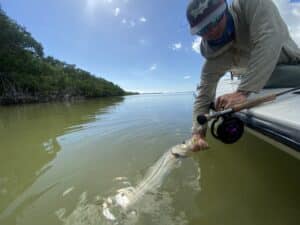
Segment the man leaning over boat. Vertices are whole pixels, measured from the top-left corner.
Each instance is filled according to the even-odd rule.
[[[291,87],[300,86],[300,49],[290,36],[287,25],[282,18],[276,6],[272,0],[234,0],[229,6],[225,0],[192,0],[187,7],[187,18],[189,22],[191,33],[202,38],[200,47],[202,55],[206,60],[202,69],[201,78],[197,96],[194,104],[193,117],[192,137],[195,144],[194,150],[196,151],[207,148],[208,144],[205,140],[206,126],[201,126],[197,121],[197,115],[208,113],[209,108],[215,97],[217,84],[220,78],[227,72],[239,71],[242,75],[241,81],[238,88],[235,92],[218,97],[215,104],[217,110],[230,107],[235,104],[244,102],[250,93],[258,93],[262,88]]]

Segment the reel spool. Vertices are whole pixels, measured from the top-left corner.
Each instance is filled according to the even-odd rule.
[[[224,115],[219,117],[218,117],[212,122],[211,129],[211,134],[217,139],[221,141],[226,144],[232,144],[238,141],[242,136],[244,132],[244,123],[238,118],[231,115]]]

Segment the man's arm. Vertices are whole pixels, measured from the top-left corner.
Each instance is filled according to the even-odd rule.
[[[275,68],[279,58],[281,50],[286,39],[286,26],[279,13],[274,3],[270,0],[240,0],[240,4],[242,11],[249,26],[252,49],[247,70],[243,77],[239,86],[238,90],[242,91],[259,92],[267,82]]]
[[[209,108],[212,101],[213,102],[215,97],[216,89],[219,79],[223,76],[225,72],[225,68],[220,67],[220,64],[218,64],[214,61],[209,60],[205,62],[202,71],[200,84],[198,90],[198,94],[196,98],[194,103],[193,116],[193,122],[192,133],[195,134],[199,134],[204,137],[206,132],[206,126],[201,126],[197,121],[197,116],[201,114],[205,114],[209,112]]]

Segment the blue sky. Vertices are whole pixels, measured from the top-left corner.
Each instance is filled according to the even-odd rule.
[[[193,91],[199,81],[201,67],[204,60],[197,51],[193,48],[199,44],[199,39],[190,35],[185,15],[185,10],[188,0],[152,0],[148,1],[142,0],[53,0],[49,1],[33,0],[1,0],[0,2],[3,8],[10,17],[26,27],[28,31],[32,33],[33,37],[42,43],[44,47],[45,54],[52,56],[71,64],[75,64],[79,67],[113,82],[119,85],[126,90],[145,92],[170,91]],[[295,39],[300,39],[300,28],[299,24],[300,18],[300,11],[299,4],[291,4],[286,0],[275,0],[290,27]]]

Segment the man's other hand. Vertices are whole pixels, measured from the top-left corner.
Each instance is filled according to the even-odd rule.
[[[237,104],[239,104],[245,102],[247,99],[248,93],[246,93],[242,91],[238,91],[233,93],[223,95],[217,98],[216,104],[215,106],[217,111],[218,111],[229,108]]]
[[[199,134],[193,134],[192,137],[192,141],[193,145],[192,150],[193,152],[197,152],[203,150],[208,149],[209,146],[208,145],[206,141],[205,142],[205,137],[203,135]]]

